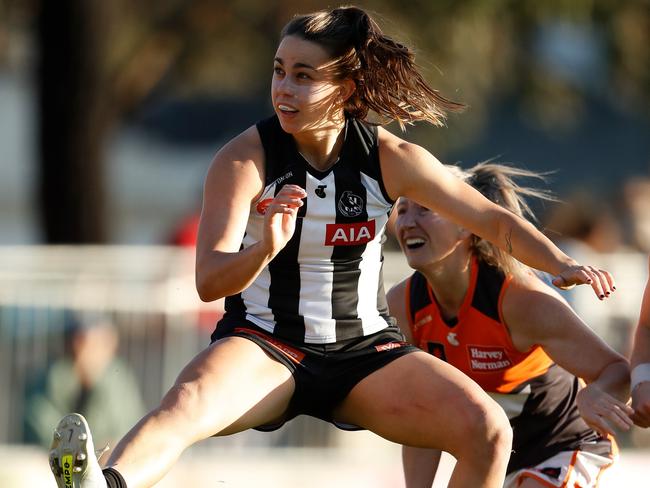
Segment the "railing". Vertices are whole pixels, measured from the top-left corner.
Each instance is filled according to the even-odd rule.
[[[136,372],[146,405],[153,406],[160,398],[163,390],[168,387],[187,360],[203,345],[207,344],[209,334],[206,321],[220,316],[220,304],[202,304],[194,292],[192,251],[162,247],[0,247],[0,387],[7,392],[15,392],[0,399],[0,442],[18,442],[22,437],[20,417],[24,398],[20,394],[31,377],[63,354],[63,330],[66,314],[70,312],[96,311],[106,314],[118,328],[120,339],[120,353]]]

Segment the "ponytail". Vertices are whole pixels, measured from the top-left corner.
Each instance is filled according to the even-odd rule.
[[[462,111],[464,105],[448,100],[426,82],[415,63],[415,54],[411,49],[385,35],[377,23],[362,9],[351,6],[294,17],[283,29],[281,36],[296,35],[316,43],[328,50],[332,58],[329,68],[336,79],[350,78],[355,82],[356,90],[346,103],[345,110],[350,117],[366,120],[370,110],[386,121],[396,120],[402,129],[417,121],[427,121],[437,126],[443,125],[448,111]]]

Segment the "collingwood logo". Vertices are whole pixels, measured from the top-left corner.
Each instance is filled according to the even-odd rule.
[[[364,203],[363,199],[359,196],[355,194],[350,191],[345,191],[341,196],[338,203],[338,209],[341,214],[346,217],[356,217],[360,215],[363,211]]]

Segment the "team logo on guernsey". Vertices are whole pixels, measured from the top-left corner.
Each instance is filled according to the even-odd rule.
[[[347,246],[364,244],[373,240],[375,236],[375,220],[370,220],[372,221],[344,224],[326,224],[325,246]]]
[[[362,198],[355,194],[350,191],[344,191],[339,200],[338,205],[338,209],[341,214],[346,217],[357,217],[363,212],[364,202]]]
[[[451,345],[455,346],[459,346],[460,343],[459,342],[457,338],[457,333],[453,332],[449,332],[447,335],[447,340]]]
[[[477,372],[491,372],[503,370],[508,368],[512,365],[512,361],[508,357],[504,348],[495,346],[475,346],[469,345],[468,350],[471,370]]]

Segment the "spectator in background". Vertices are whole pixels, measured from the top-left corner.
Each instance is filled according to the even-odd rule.
[[[35,382],[27,396],[24,421],[27,442],[37,443],[47,447],[51,443],[52,427],[66,413],[72,411],[79,412],[92,421],[98,447],[111,446],[143,415],[144,407],[140,392],[134,375],[126,363],[116,356],[118,344],[118,331],[106,316],[94,315],[90,316],[74,316],[65,328],[65,356],[55,361]]]
[[[623,207],[622,212],[625,214],[627,238],[631,247],[646,254],[650,253],[650,178],[634,178],[628,180],[623,184],[622,191],[622,203]]]
[[[548,235],[561,249],[570,254],[608,253],[615,252],[621,249],[623,245],[623,231],[612,206],[605,200],[597,200],[588,193],[580,190],[571,196],[561,205],[556,205],[545,220],[545,226]]]
[[[553,205],[544,220],[545,234],[562,250],[580,262],[590,262],[597,263],[599,259],[599,254],[613,253],[623,250],[625,245],[624,231],[617,215],[617,208],[610,204],[611,199],[605,198],[598,200],[585,190],[580,190],[573,193],[559,205]],[[569,303],[573,307],[578,307],[577,289],[557,290]],[[596,332],[602,332],[604,325],[599,317],[582,316]],[[553,277],[543,273],[538,273],[543,280],[550,284]]]
[[[637,426],[648,428],[646,427],[650,427],[650,258],[649,261],[649,277],[645,289],[641,307],[640,315],[636,330],[631,360],[632,373],[631,378],[632,406],[635,412],[632,418]]]

